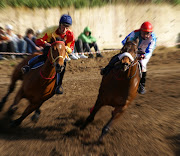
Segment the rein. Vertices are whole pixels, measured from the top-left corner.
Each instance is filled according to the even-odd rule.
[[[136,74],[137,73],[138,65],[137,65],[136,70],[133,76],[129,77],[128,79],[129,79],[133,78]],[[131,67],[135,65],[139,63],[137,60],[136,63],[134,63]]]
[[[138,61],[134,62],[128,67],[128,69],[129,71],[129,68],[135,66],[136,64],[140,64],[139,63]],[[126,78],[129,80],[131,79],[136,75],[137,71],[137,70],[139,66],[137,66],[136,69],[135,73],[130,77]],[[116,73],[115,75],[115,72],[113,72],[116,79],[119,80],[125,80],[125,78],[118,77]]]
[[[133,58],[131,54],[127,52],[125,52],[123,53],[119,56],[118,57],[120,61],[123,57],[127,56],[127,58],[128,56],[131,61],[131,64],[129,65],[127,70],[129,70],[129,68],[135,66],[136,64],[140,64],[139,63],[137,59],[137,54],[135,58]],[[129,79],[129,80],[135,76],[137,72],[138,66],[137,67],[135,73],[130,77],[126,78],[128,79]],[[115,73],[114,71],[114,76],[115,76],[117,80],[124,80],[124,78],[118,78],[116,74]]]
[[[55,74],[50,78],[45,77],[42,75],[41,68],[40,70],[40,75],[43,79],[50,80],[55,78],[56,74],[56,71]]]

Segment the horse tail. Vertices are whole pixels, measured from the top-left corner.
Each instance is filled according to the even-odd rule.
[[[5,102],[6,102],[9,95],[14,91],[16,84],[17,80],[22,79],[22,75],[21,70],[19,71],[20,70],[16,68],[13,73],[11,80],[10,87],[9,85],[8,91],[4,97],[2,99],[0,103],[0,111],[2,111],[2,109],[4,106]]]

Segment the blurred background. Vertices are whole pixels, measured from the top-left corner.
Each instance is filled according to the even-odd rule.
[[[107,136],[103,145],[98,146],[95,142],[101,133],[101,129],[109,119],[113,108],[109,107],[105,107],[99,112],[91,125],[84,131],[80,131],[76,124],[88,115],[97,98],[98,92],[102,77],[100,74],[100,69],[108,64],[109,60],[120,51],[118,51],[103,53],[103,59],[99,58],[93,59],[79,59],[75,61],[68,61],[65,76],[63,82],[64,94],[59,96],[55,96],[47,101],[41,108],[42,113],[39,121],[35,124],[31,122],[31,115],[24,121],[21,126],[14,129],[9,128],[10,119],[6,116],[8,108],[12,103],[22,82],[18,82],[16,89],[9,98],[4,109],[0,113],[0,156],[67,156],[92,156],[96,155],[103,156],[180,156],[180,91],[180,49],[174,46],[180,43],[180,0],[0,0],[0,27],[4,28],[8,24],[12,25],[14,33],[24,36],[27,29],[32,28],[34,32],[58,25],[61,15],[65,13],[70,14],[73,20],[72,30],[74,31],[76,39],[86,26],[90,27],[100,49],[106,49],[121,48],[121,40],[132,31],[140,28],[141,24],[146,21],[150,21],[153,25],[157,40],[157,47],[148,66],[147,85],[148,90],[146,95],[139,95],[132,105],[131,104],[127,110],[111,130]],[[15,66],[21,62],[23,58],[11,59],[0,60],[0,101],[3,97],[8,89]],[[20,103],[19,108],[13,119],[15,119],[20,116],[29,102],[24,99]]]
[[[149,21],[153,24],[154,28],[157,38],[157,44],[170,47],[175,45],[178,41],[179,30],[180,26],[180,0],[65,0],[20,0],[0,0],[0,26],[4,27],[6,24],[10,24],[14,27],[14,31],[19,34],[24,35],[27,28],[31,28],[35,31],[41,29],[41,30],[58,24],[60,16],[65,13],[69,13],[72,17],[73,21],[72,30],[74,31],[76,38],[83,31],[84,27],[89,26],[92,30],[92,34],[98,39],[98,43],[101,49],[106,48],[117,48],[121,47],[121,42],[126,35],[132,31],[139,28],[141,24],[145,21]]]

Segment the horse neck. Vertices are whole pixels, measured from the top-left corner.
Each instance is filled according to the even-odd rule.
[[[41,70],[42,75],[47,78],[50,78],[54,76],[56,71],[55,72],[55,67],[53,66],[49,60],[50,59],[47,59]]]

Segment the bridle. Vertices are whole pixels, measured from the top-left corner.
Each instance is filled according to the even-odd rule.
[[[127,66],[129,67],[126,69],[128,69],[133,66],[137,64],[138,63],[137,58],[137,54],[136,52],[136,56],[133,58],[131,54],[127,51],[128,52],[124,52],[119,56],[119,60],[123,60],[121,59],[126,56],[131,60],[131,64]],[[130,43],[136,46],[137,44],[133,42],[129,42],[131,41],[127,42],[128,43]]]
[[[52,45],[56,44],[57,43],[63,43],[64,45],[66,44],[62,41],[56,41],[52,43],[50,49],[50,56],[52,60],[51,62],[50,60],[51,64],[54,64],[58,58],[62,58],[64,60],[66,59],[64,57],[60,55],[61,56],[58,56],[54,59],[52,52]]]
[[[128,77],[128,79],[130,79],[134,77],[136,74],[139,67],[140,69],[139,61],[138,63],[137,56],[137,52],[136,55],[133,59],[132,55],[128,52],[128,49],[126,53],[126,51],[120,54],[122,55],[119,56],[119,60],[121,60],[125,57],[128,57],[131,61],[131,65],[130,63],[127,67],[127,70],[131,67],[135,66],[137,63],[137,66],[135,72],[132,76]],[[115,76],[117,80],[125,80],[122,78],[118,78],[116,74],[114,72],[114,76]],[[135,43],[131,42],[128,43],[132,43],[133,45],[137,45]]]
[[[56,41],[52,43],[48,54],[48,58],[51,64],[55,66],[55,63],[58,58],[62,58],[64,62],[65,58],[64,57],[60,55],[61,56],[58,56],[54,59],[52,52],[52,45],[53,45],[57,43],[63,43],[64,45],[66,44],[62,41]],[[50,80],[54,79],[56,75],[56,71],[55,73],[52,77],[48,78],[43,76],[40,68],[40,74],[43,79]],[[49,56],[50,54],[51,59],[50,61]]]

